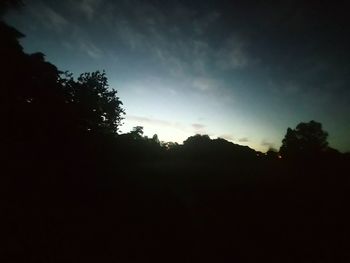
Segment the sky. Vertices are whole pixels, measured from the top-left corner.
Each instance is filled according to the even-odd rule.
[[[24,7],[7,15],[6,21],[27,36],[20,41],[27,53],[43,52],[47,59],[61,70],[71,71],[75,76],[88,71],[105,70],[111,87],[117,90],[126,113],[121,132],[128,132],[135,126],[143,126],[146,135],[158,134],[159,140],[180,142],[195,134],[207,134],[212,138],[220,137],[264,152],[271,147],[278,149],[288,127],[294,128],[299,123],[314,120],[322,123],[324,129],[330,134],[329,141],[331,146],[341,151],[350,151],[350,36],[347,10],[340,0],[334,3],[323,1],[219,1],[116,0],[72,0],[50,1],[33,0],[24,2]]]

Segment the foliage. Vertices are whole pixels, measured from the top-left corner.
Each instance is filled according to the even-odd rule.
[[[141,139],[144,133],[143,128],[142,126],[135,126],[130,133],[130,134],[133,138],[134,139]]]
[[[124,109],[121,107],[122,103],[116,95],[117,91],[109,88],[108,81],[105,72],[98,71],[91,73],[83,73],[75,81],[70,73],[65,73],[64,77],[59,80],[66,94],[66,103],[71,105],[76,123],[77,123],[82,131],[93,133],[105,133],[110,134],[117,133],[123,119]]]
[[[222,138],[212,139],[207,135],[201,135],[197,134],[186,139],[183,144],[183,155],[187,156],[187,158],[194,159],[199,159],[217,161],[226,161],[230,160],[234,162],[238,160],[252,160],[256,159],[256,152],[248,147],[235,144],[228,141]]]
[[[295,129],[288,128],[285,136],[282,141],[282,145],[280,149],[280,152],[283,157],[290,158],[298,158],[296,159],[305,158],[316,157],[328,149],[328,143],[327,141],[328,133],[322,129],[322,124],[315,121],[311,121],[307,123],[299,123]]]
[[[53,156],[73,155],[73,147],[76,151],[95,153],[107,148],[100,145],[113,145],[109,139],[115,136],[123,118],[124,110],[115,90],[109,88],[105,72],[83,73],[75,80],[70,73],[62,73],[52,64],[46,61],[43,53],[26,54],[18,40],[24,35],[0,20],[0,49],[2,76],[0,80],[0,85],[3,90],[3,96],[0,96],[0,108],[4,124],[3,134],[1,143],[10,145],[9,149],[16,154],[22,154],[26,153],[31,156],[42,156],[46,154]],[[91,135],[99,135],[92,139],[87,139]]]
[[[157,256],[160,262],[200,261],[247,262],[260,262],[263,254],[265,261],[298,262],[305,257],[305,262],[350,262],[342,257],[349,254],[343,237],[349,235],[347,209],[350,198],[348,173],[339,171],[348,170],[349,152],[340,158],[335,150],[327,162],[295,164],[296,170],[286,162],[277,160],[275,151],[270,150],[265,158],[248,147],[234,144],[223,139],[212,139],[207,135],[190,136],[181,146],[176,143],[160,143],[157,134],[148,139],[143,133],[143,127],[137,126],[129,133],[115,136],[124,113],[116,91],[109,89],[105,72],[83,73],[75,81],[70,73],[61,74],[55,66],[45,61],[43,53],[25,54],[18,41],[20,33],[0,22],[0,48],[2,75],[0,87],[4,89],[5,99],[1,102],[6,134],[1,141],[6,158],[2,170],[2,207],[5,212],[2,235],[7,241],[2,249],[5,259],[0,262],[72,262],[154,262]],[[327,149],[327,135],[319,122],[300,123],[294,130],[288,128],[281,150],[285,156],[307,157],[306,153],[314,155]],[[334,226],[346,230],[338,234]]]

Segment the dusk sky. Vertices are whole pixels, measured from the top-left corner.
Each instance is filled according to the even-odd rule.
[[[105,70],[111,87],[117,90],[126,112],[121,132],[127,132],[137,125],[144,127],[145,135],[151,136],[156,133],[161,141],[175,141],[180,143],[188,137],[197,133],[207,134],[212,138],[221,137],[238,144],[246,145],[257,150],[265,151],[270,147],[279,148],[288,127],[294,128],[300,122],[319,121],[330,135],[329,140],[331,146],[342,151],[350,151],[350,35],[348,23],[348,9],[337,1],[332,5],[318,3],[324,1],[255,1],[251,3],[235,1],[154,1],[128,0],[123,1],[95,0],[72,0],[48,1],[33,0],[24,2],[24,7],[8,14],[6,21],[27,36],[21,40],[26,52],[31,53],[40,51],[46,55],[46,59],[56,65],[60,70],[73,72],[75,76],[85,71]]]

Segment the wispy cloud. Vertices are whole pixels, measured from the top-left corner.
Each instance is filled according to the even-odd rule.
[[[115,15],[110,17],[116,36],[125,47],[132,53],[135,51],[145,53],[151,61],[160,64],[172,77],[181,78],[187,77],[191,78],[195,75],[206,76],[210,68],[212,53],[213,51],[209,43],[206,35],[198,34],[199,31],[203,32],[213,23],[217,20],[220,15],[215,11],[197,19],[191,10],[183,6],[179,2],[174,2],[170,12],[164,13],[164,11],[153,5],[142,1],[135,0],[132,7],[126,2],[120,7],[128,10],[128,17],[116,11]]]
[[[81,0],[75,1],[77,0],[71,0],[70,2],[71,6],[73,6],[79,11],[87,18],[90,20],[93,19],[96,13],[98,7],[101,3],[101,0]]]
[[[227,140],[230,141],[234,141],[234,136],[230,134],[224,134],[219,136],[218,137],[218,138],[222,138]]]
[[[200,131],[198,130],[203,130],[206,126],[202,124],[197,123],[193,123],[192,126],[195,130]]]
[[[223,47],[219,50],[215,56],[216,56],[216,64],[220,69],[225,70],[232,70],[244,68],[248,66],[251,62],[251,58],[249,57],[247,52],[245,48],[245,42],[242,40],[236,37],[230,37],[226,42]]]
[[[162,120],[150,118],[139,116],[131,115],[127,115],[126,118],[130,120],[136,121],[142,123],[147,123],[156,124],[162,126],[172,126],[172,123],[164,120]]]
[[[300,85],[294,81],[288,81],[284,80],[282,81],[278,81],[271,79],[270,79],[267,84],[267,86],[274,95],[281,96],[289,96],[300,95],[303,89]]]
[[[169,127],[178,129],[183,131],[185,129],[183,125],[177,122],[172,122],[164,120],[153,118],[146,117],[142,116],[130,115],[126,115],[126,119],[132,121],[137,122],[144,125],[152,125],[164,127]]]
[[[195,33],[199,34],[197,35],[202,35],[206,33],[212,24],[219,20],[221,16],[220,12],[214,10],[214,11],[211,12],[205,15],[199,19],[193,21],[193,26]]]
[[[263,139],[261,143],[261,146],[264,146],[270,148],[274,148],[275,144],[264,139]]]
[[[238,141],[241,142],[249,142],[249,138],[245,137],[241,138],[239,138]]]
[[[212,78],[202,77],[197,77],[196,79],[195,77],[192,84],[194,88],[199,90],[202,91],[209,91],[214,90],[220,87],[221,85],[220,81],[216,79]]]
[[[101,49],[100,49],[92,43],[87,41],[81,41],[80,44],[80,49],[92,58],[95,59],[97,59],[101,57],[103,53]]]
[[[103,50],[98,47],[81,32],[80,31],[76,31],[71,37],[72,38],[62,41],[61,42],[62,47],[69,51],[79,52],[84,54],[84,56],[88,56],[92,59],[98,59],[102,57],[105,54]]]
[[[144,45],[147,45],[147,40],[144,34],[138,31],[132,24],[132,23],[125,19],[117,18],[116,18],[114,22],[117,35],[124,45],[125,45],[131,50],[136,50],[134,49],[143,50],[146,46]]]
[[[54,10],[46,4],[39,2],[40,3],[35,6],[29,6],[29,9],[33,17],[37,19],[41,25],[45,27],[50,30],[53,30],[57,32],[62,32],[69,24],[68,20],[61,14],[57,11]]]

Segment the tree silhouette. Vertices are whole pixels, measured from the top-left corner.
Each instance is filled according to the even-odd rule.
[[[138,139],[142,139],[144,133],[143,128],[142,126],[135,126],[130,133],[130,135],[131,135],[133,139],[137,140]]]
[[[11,140],[18,142],[24,140],[26,141],[40,138],[40,140],[45,139],[50,134],[55,134],[59,133],[61,128],[65,127],[62,121],[67,121],[70,114],[64,110],[65,106],[64,94],[59,84],[59,72],[57,68],[50,63],[45,61],[43,53],[25,54],[18,40],[23,35],[15,29],[0,21],[0,33],[2,41],[0,43],[0,54],[1,58],[0,67],[2,70],[2,77],[0,81],[0,85],[3,90],[3,96],[1,96],[1,106],[4,119],[6,126],[5,132],[7,137]]]
[[[61,78],[60,83],[66,94],[66,103],[71,105],[74,115],[76,123],[82,131],[90,133],[97,133],[112,134],[117,133],[123,119],[124,109],[121,107],[122,103],[116,95],[117,91],[113,89],[109,89],[108,81],[105,72],[96,71],[92,73],[84,73],[79,76],[75,82],[71,74],[66,73],[64,78]]]
[[[209,136],[207,135],[196,134],[196,135],[188,137],[184,142],[184,146],[192,147],[196,147],[196,146],[210,143],[211,140]]]
[[[267,159],[271,160],[278,159],[279,155],[277,150],[273,148],[270,147],[266,153],[266,155]]]
[[[2,124],[0,144],[2,148],[1,185],[1,206],[5,240],[0,257],[5,256],[3,262],[33,262],[50,261],[64,262],[71,261],[82,262],[111,261],[132,262],[138,261],[155,262],[154,258],[169,262],[190,261],[261,261],[261,256],[281,262],[348,262],[349,249],[344,236],[349,236],[347,208],[350,199],[348,172],[350,153],[342,154],[328,147],[327,134],[318,122],[301,123],[294,129],[288,128],[280,153],[287,158],[299,158],[307,163],[275,161],[280,156],[271,148],[264,157],[247,146],[238,145],[223,139],[212,139],[207,135],[197,135],[187,138],[182,145],[160,142],[156,134],[151,138],[144,136],[143,127],[137,125],[129,133],[117,135],[124,112],[116,91],[110,89],[104,72],[83,73],[75,80],[70,73],[61,73],[53,64],[45,61],[43,53],[25,54],[18,40],[22,34],[2,21],[1,13],[19,1],[0,0],[0,64],[1,72],[0,85],[3,93],[0,97]],[[302,170],[310,159],[322,155],[324,161]]]
[[[288,128],[285,136],[282,141],[282,145],[280,149],[280,152],[283,157],[295,159],[308,158],[313,158],[325,152],[328,148],[328,143],[327,141],[328,133],[322,129],[322,124],[315,121],[311,121],[307,123],[299,123],[295,129]]]
[[[155,144],[160,145],[160,142],[157,134],[154,134],[152,138],[152,140]]]
[[[1,131],[2,137],[1,144],[5,146],[7,156],[14,162],[36,162],[38,167],[44,162],[42,158],[47,158],[57,156],[73,156],[74,152],[87,153],[86,149],[90,148],[90,152],[97,152],[97,149],[106,149],[105,145],[112,145],[111,140],[117,133],[123,118],[124,110],[115,90],[109,88],[105,72],[82,73],[76,80],[70,74],[59,71],[56,66],[46,61],[43,53],[26,54],[19,41],[24,35],[4,22],[1,18],[6,11],[21,1],[6,1],[0,5],[0,51],[2,75],[0,82],[3,94],[0,98],[0,106],[4,127]],[[92,140],[90,135],[100,135]],[[28,157],[37,158],[31,161]],[[85,159],[81,154],[81,160]]]

